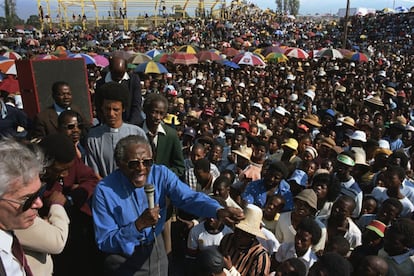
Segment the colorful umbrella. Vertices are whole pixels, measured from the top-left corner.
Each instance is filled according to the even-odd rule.
[[[235,49],[231,47],[227,48],[225,48],[222,53],[229,57],[233,57],[241,53],[240,52],[240,51]]]
[[[144,63],[140,64],[136,67],[134,71],[137,72],[139,72],[147,74],[151,73],[158,74],[168,73],[168,71],[162,64],[152,61],[151,61]]]
[[[101,67],[103,68],[108,66],[109,64],[109,60],[104,56],[100,55],[97,55],[93,56],[93,57],[95,61],[96,66]]]
[[[162,53],[158,55],[153,58],[153,61],[161,63],[167,63],[169,55],[170,54],[164,53]]]
[[[330,58],[343,59],[343,55],[342,54],[339,50],[331,48],[326,48],[324,49],[323,49],[317,53],[317,56],[322,57]]]
[[[223,59],[217,54],[213,52],[209,51],[202,51],[196,54],[197,57],[200,62],[209,61],[215,61]]]
[[[22,56],[17,53],[13,51],[8,51],[4,53],[3,56],[7,57],[9,59],[18,60],[22,59]]]
[[[358,52],[354,53],[351,57],[350,55],[350,60],[354,61],[363,62],[367,62],[369,61],[369,57],[366,55],[362,53]]]
[[[8,74],[17,75],[17,72],[15,64],[15,60],[8,59],[6,60],[1,60],[0,63],[0,72],[4,74]]]
[[[208,51],[218,54],[216,55],[218,55],[222,54],[221,53],[219,50],[213,48]]]
[[[338,52],[339,50],[343,56],[346,57],[352,56],[355,52],[354,51],[342,48],[338,48]]]
[[[288,57],[290,57],[300,59],[307,59],[309,56],[309,54],[305,51],[299,48],[290,48],[286,50],[284,54]]]
[[[174,64],[178,64],[187,65],[196,64],[198,63],[198,59],[197,58],[194,54],[179,52],[175,52],[168,57],[168,61],[172,62]]]
[[[137,53],[131,57],[128,61],[128,63],[136,64],[140,64],[148,62],[152,60],[153,59],[149,56],[143,53]]]
[[[198,49],[190,45],[185,45],[178,47],[176,51],[179,52],[183,52],[192,54],[196,54],[198,51]]]
[[[261,54],[265,56],[269,55],[271,53],[282,53],[282,54],[286,51],[281,48],[277,46],[270,46],[268,47],[263,50],[262,50]]]
[[[162,53],[163,53],[163,52],[157,49],[153,49],[148,51],[145,53],[145,54],[151,57],[152,58],[153,58],[158,55]]]
[[[30,46],[39,47],[40,45],[39,41],[35,39],[31,38],[26,40],[26,45]]]
[[[264,66],[266,65],[264,61],[258,56],[254,54],[251,52],[245,52],[236,56],[231,60],[239,65],[243,65],[260,66]]]
[[[85,60],[85,64],[89,65],[91,64],[95,64],[95,62],[94,58],[87,54],[82,53],[79,53],[75,54],[70,54],[69,53],[68,58],[83,58]]]
[[[274,62],[278,63],[287,62],[288,60],[288,59],[284,54],[280,53],[272,52],[274,53],[270,53],[266,56],[265,60],[269,62]]]
[[[38,55],[34,57],[34,60],[46,60],[55,59],[59,59],[59,57],[51,54],[40,54],[42,55]]]

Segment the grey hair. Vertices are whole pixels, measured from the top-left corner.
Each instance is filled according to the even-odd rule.
[[[147,137],[136,135],[130,135],[120,139],[115,148],[114,154],[114,158],[119,168],[119,166],[120,161],[126,160],[126,153],[129,146],[135,144],[139,144],[147,146],[151,153],[152,155],[152,151],[151,146],[146,138]]]
[[[36,148],[31,149],[27,146],[11,138],[4,138],[0,140],[0,195],[10,191],[14,183],[19,182],[24,186],[28,185],[28,183],[38,177],[43,169],[43,154]]]

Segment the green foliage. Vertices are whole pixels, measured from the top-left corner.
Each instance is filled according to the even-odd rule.
[[[40,20],[38,15],[30,15],[26,22],[27,25],[30,25],[34,27],[39,29],[41,26]]]

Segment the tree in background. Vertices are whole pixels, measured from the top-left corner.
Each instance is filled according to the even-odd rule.
[[[299,13],[300,1],[301,0],[289,0],[289,8],[290,14],[291,14],[295,16]]]

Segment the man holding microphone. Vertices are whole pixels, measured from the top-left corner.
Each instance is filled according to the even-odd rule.
[[[105,271],[111,275],[168,275],[168,262],[161,233],[166,219],[166,197],[168,197],[175,206],[201,217],[214,217],[233,224],[244,218],[243,212],[239,209],[233,208],[223,208],[214,200],[210,199],[207,195],[193,191],[165,166],[153,164],[153,157],[149,142],[143,137],[131,135],[120,140],[115,149],[115,160],[119,168],[102,180],[96,188],[92,206],[95,229],[96,241],[100,249],[109,254],[105,262]],[[152,193],[144,186],[149,183],[154,187],[153,198],[147,198],[146,189],[149,197]],[[154,208],[149,208],[148,202],[152,203],[154,199]]]

